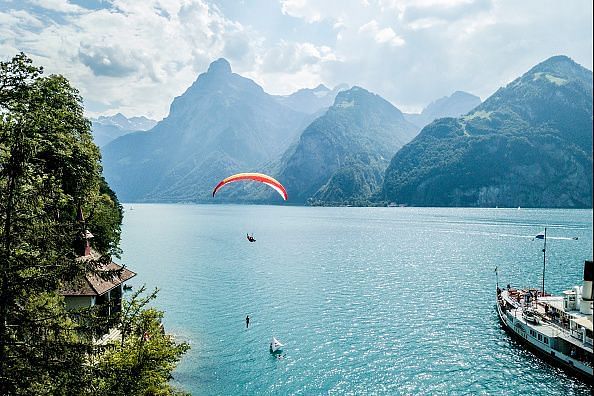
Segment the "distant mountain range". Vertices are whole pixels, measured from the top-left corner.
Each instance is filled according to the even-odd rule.
[[[112,116],[101,116],[95,119],[91,118],[92,126],[92,133],[96,144],[101,147],[115,139],[126,134],[137,131],[145,131],[150,129],[155,126],[157,122],[143,116],[128,118],[120,113],[118,113]]]
[[[416,134],[419,128],[405,120],[401,112],[384,99],[358,87],[350,89],[343,85],[331,90],[322,85],[282,97],[269,95],[253,81],[235,74],[226,60],[220,58],[210,66],[185,93],[173,101],[169,115],[148,132],[134,133],[120,137],[103,148],[104,172],[107,179],[123,201],[174,202],[185,201],[212,202],[211,190],[218,181],[233,173],[249,171],[264,171],[280,178],[287,187],[292,204],[310,202],[329,204],[363,200],[382,186],[384,172],[393,154]],[[239,185],[221,191],[217,196],[217,202],[274,202],[277,197],[261,186]]]
[[[420,128],[422,128],[437,119],[447,117],[458,117],[466,114],[476,107],[481,104],[481,99],[478,97],[469,93],[461,91],[455,91],[452,95],[441,98],[429,104],[420,114],[404,113],[405,119]]]
[[[148,131],[129,133],[114,140],[102,148],[105,178],[124,202],[217,202],[278,203],[280,198],[265,186],[240,182],[220,191],[215,200],[211,196],[212,187],[223,178],[237,172],[263,172],[278,178],[288,190],[290,203],[320,205],[376,205],[390,202],[419,206],[592,207],[592,73],[561,55],[543,62],[481,103],[479,97],[460,91],[431,103],[420,115],[404,114],[384,99],[360,87],[338,86],[331,90],[323,85],[284,96],[269,95],[253,81],[234,73],[226,59],[216,60],[186,91],[172,102],[169,115]],[[103,124],[121,127],[125,120],[117,114],[113,120],[102,119]]]
[[[333,106],[322,116],[313,121],[302,133],[296,146],[283,158],[278,176],[283,182],[293,202],[302,203],[307,202],[319,204],[340,204],[358,202],[366,199],[382,185],[384,173],[390,159],[395,152],[414,137],[419,129],[405,120],[402,114],[398,109],[382,98],[359,87],[338,93]]]
[[[103,148],[104,175],[123,201],[140,201],[167,202],[211,200],[210,194],[214,185],[223,178],[236,172],[260,170],[263,165],[279,158],[311,120],[311,115],[299,112],[281,104],[253,81],[235,74],[226,60],[220,59],[211,64],[207,72],[202,74],[181,96],[174,99],[168,116],[148,132],[133,133],[120,137]],[[225,197],[226,191],[221,191],[221,200]]]
[[[275,96],[276,99],[282,104],[296,111],[309,114],[314,114],[322,109],[325,109],[331,106],[334,102],[336,95],[341,91],[347,90],[350,87],[346,84],[340,84],[331,90],[321,83],[316,88],[312,89],[307,88],[299,90],[292,94],[285,96]]]
[[[555,56],[541,63],[491,96],[467,115],[461,117],[440,119],[426,126],[414,140],[396,153],[386,173],[381,199],[416,206],[547,207],[592,208],[592,95],[593,73],[564,56]]]

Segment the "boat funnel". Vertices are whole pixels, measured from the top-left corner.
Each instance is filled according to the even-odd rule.
[[[582,290],[580,306],[580,311],[582,314],[591,315],[592,311],[593,293],[592,286],[594,279],[594,263],[591,259],[590,261],[585,261],[584,268],[584,274]]]

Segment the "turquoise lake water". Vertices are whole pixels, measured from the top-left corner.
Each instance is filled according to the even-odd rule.
[[[554,294],[581,282],[584,260],[592,258],[592,210],[397,208],[333,208],[221,205],[127,205],[121,243],[125,253],[120,261],[138,273],[132,284],[161,288],[156,305],[166,311],[165,328],[192,346],[176,370],[174,384],[196,395],[285,394],[544,394],[549,395],[590,394],[590,387],[535,357],[512,341],[500,326],[495,309],[495,266],[499,266],[499,283],[515,286],[539,286],[542,278],[542,242],[531,238],[548,226],[546,288]],[[272,335],[285,344],[283,360],[274,358],[267,349]],[[254,233],[257,243],[248,243],[245,232]],[[246,313],[253,319],[249,329],[244,328]],[[555,239],[578,236],[578,240]]]

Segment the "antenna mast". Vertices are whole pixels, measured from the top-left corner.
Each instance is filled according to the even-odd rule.
[[[542,250],[543,252],[543,266],[542,285],[542,296],[546,295],[545,294],[545,278],[546,258],[546,238],[547,230],[545,226],[544,233],[544,246]]]

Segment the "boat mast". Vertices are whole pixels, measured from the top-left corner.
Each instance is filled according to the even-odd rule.
[[[545,292],[545,278],[546,258],[546,236],[547,230],[545,226],[544,233],[544,246],[542,252],[543,250],[543,265],[542,284],[542,296],[544,296]]]

